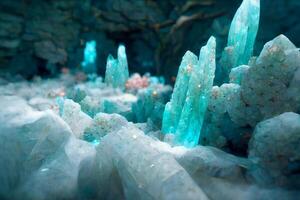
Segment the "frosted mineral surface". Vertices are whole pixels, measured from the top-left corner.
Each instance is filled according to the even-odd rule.
[[[76,137],[80,138],[81,136],[82,138],[85,128],[86,128],[92,124],[92,120],[88,115],[81,111],[81,108],[79,104],[74,102],[73,100],[67,99],[64,102],[63,106],[62,119],[64,119],[69,125]]]
[[[299,192],[273,188],[267,189],[259,187],[248,180],[244,173],[261,178],[270,177],[277,183],[298,183],[297,175],[299,151],[297,143],[299,139],[298,135],[299,115],[294,113],[287,113],[263,122],[258,125],[250,148],[251,152],[249,158],[240,158],[211,147],[198,146],[194,148],[186,148],[182,146],[173,147],[166,143],[158,140],[153,134],[151,138],[120,115],[99,113],[94,118],[90,130],[102,138],[97,146],[76,138],[72,130],[66,122],[52,111],[36,111],[28,105],[28,100],[13,96],[0,96],[0,143],[2,147],[0,165],[4,169],[0,171],[1,184],[0,193],[1,198],[8,199],[113,199],[226,199],[297,199]],[[229,94],[234,93],[239,87],[235,84],[228,84],[225,89]],[[260,169],[271,169],[266,172]],[[274,158],[270,162],[269,157]],[[295,184],[292,187],[299,187]]]
[[[95,154],[95,150],[91,148],[89,144],[84,141],[76,139],[68,125],[57,115],[53,112],[48,110],[42,112],[36,111],[29,106],[24,99],[14,96],[0,96],[0,105],[2,108],[0,114],[0,142],[1,146],[0,157],[1,155],[0,164],[1,167],[0,174],[1,185],[0,192],[1,199],[74,199],[76,196],[77,182],[77,178],[80,165],[86,157],[91,156]]]
[[[83,138],[87,141],[94,143],[96,143],[100,141],[102,137],[103,137],[108,134],[117,131],[122,128],[122,127],[127,125],[127,120],[123,117],[117,114],[98,113],[93,119],[92,124],[86,128],[84,134]]]
[[[266,43],[258,58],[253,58],[249,65],[242,65],[232,69],[230,75],[232,84],[224,84],[219,87],[215,86],[212,93],[204,125],[203,136],[201,139],[201,144],[211,145],[221,147],[229,144],[233,146],[235,150],[238,149],[247,153],[247,144],[257,123],[263,120],[274,117],[285,112],[299,112],[300,108],[300,54],[299,50],[295,46],[287,37],[281,35]]]
[[[275,184],[282,186],[295,188],[296,187],[300,188],[300,182],[298,170],[299,170],[300,150],[300,115],[292,112],[287,112],[273,118],[260,122],[256,127],[250,142],[249,151],[249,158],[258,162],[259,166],[251,171],[250,173],[258,183],[265,185]]]
[[[110,134],[101,141],[113,158],[113,162],[119,175],[122,180],[125,199],[201,199],[205,200],[208,199],[201,189],[194,182],[189,175],[177,162],[174,157],[160,150],[153,148],[157,143],[135,127],[127,126],[112,134]]]
[[[250,68],[248,69],[241,82],[241,94],[244,103],[256,113],[255,119],[247,117],[249,124],[255,124],[260,121],[285,112],[294,112],[299,111],[300,105],[300,84],[299,80],[300,68],[300,52],[290,40],[282,34],[271,41],[266,43],[261,53]]]

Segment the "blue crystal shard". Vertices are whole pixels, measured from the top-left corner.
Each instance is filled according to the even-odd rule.
[[[107,61],[105,76],[105,83],[115,88],[125,89],[125,85],[128,79],[129,75],[127,58],[126,54],[125,47],[124,45],[120,45],[118,49],[118,55],[117,59],[113,58],[112,54],[108,56]]]
[[[166,106],[164,113],[162,131],[166,134],[174,134],[173,144],[177,145],[183,145],[187,147],[192,147],[197,145],[198,143],[205,114],[209,100],[209,98],[213,84],[216,63],[215,62],[215,57],[216,41],[214,37],[211,37],[206,46],[202,47],[199,58],[190,52],[186,53],[179,68],[178,76],[175,85],[171,100]]]
[[[247,65],[252,55],[256,37],[259,26],[260,10],[260,0],[244,0],[236,13],[231,24],[228,37],[227,46],[224,50],[221,61],[223,80],[227,81],[231,69],[239,66],[240,65]]]
[[[119,75],[120,80],[117,80],[121,82],[122,86],[122,88],[126,86],[125,85],[129,77],[128,63],[126,53],[125,47],[124,45],[120,45],[118,48],[118,57],[119,69],[120,77]]]
[[[109,55],[107,59],[106,69],[105,76],[105,82],[106,84],[111,86],[115,88],[117,88],[119,85],[118,80],[117,82],[118,72],[118,60],[114,59],[115,58],[111,55]]]
[[[171,99],[166,105],[163,117],[162,129],[163,133],[170,133],[175,134],[180,117],[182,108],[183,108],[185,102],[186,94],[188,90],[188,86],[190,77],[192,72],[192,68],[198,64],[197,56],[192,53],[193,52],[187,51],[183,57],[179,69]]]
[[[84,51],[84,60],[81,64],[83,71],[88,74],[92,74],[97,73],[96,59],[97,57],[96,45],[96,41],[92,40],[92,41],[87,42]]]

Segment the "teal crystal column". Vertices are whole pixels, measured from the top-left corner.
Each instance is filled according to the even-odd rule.
[[[93,74],[97,73],[96,59],[97,57],[96,45],[96,41],[92,40],[92,41],[87,42],[84,50],[84,59],[82,63],[81,64],[83,71],[88,74]]]
[[[240,65],[247,65],[252,55],[256,37],[259,26],[260,10],[260,0],[243,0],[242,4],[238,9],[235,15],[231,24],[228,37],[227,46],[224,50],[221,61],[222,71],[222,78],[226,83],[228,80],[228,76],[232,68],[238,67]]]
[[[118,62],[117,58],[116,60],[112,55],[109,55],[107,59],[106,67],[105,78],[105,83],[115,88],[119,87],[119,84],[117,80],[119,67]]]
[[[114,59],[112,55],[109,55],[107,59],[107,62],[105,76],[105,83],[115,88],[125,89],[125,85],[128,79],[129,75],[127,58],[125,48],[125,46],[121,45],[120,45],[118,49],[118,58],[116,59]]]
[[[174,88],[170,102],[166,103],[165,110],[163,115],[162,130],[163,133],[170,133],[175,134],[183,107],[185,102],[189,84],[189,80],[192,73],[192,69],[197,65],[198,65],[198,59],[196,55],[189,51],[187,51],[183,57],[179,69]]]
[[[210,95],[213,84],[216,63],[215,62],[216,41],[214,37],[211,37],[206,46],[202,47],[200,52],[199,61],[196,56],[190,52],[186,53],[179,68],[178,74],[171,100],[166,106],[163,118],[163,125],[162,132],[166,134],[174,134],[173,144],[178,145],[183,145],[187,147],[192,147],[198,144],[202,126]]]
[[[122,76],[120,76],[120,80],[119,80],[124,88],[129,76],[128,63],[126,53],[125,46],[123,45],[119,45],[118,50],[118,56],[119,70]]]

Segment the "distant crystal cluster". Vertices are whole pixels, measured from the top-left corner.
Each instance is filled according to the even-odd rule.
[[[258,27],[260,0],[244,0],[232,22],[228,39],[228,44],[225,48],[221,60],[216,58],[216,38],[210,37],[206,45],[202,47],[198,56],[189,51],[185,53],[180,64],[174,88],[165,84],[163,78],[129,73],[125,45],[119,45],[116,59],[108,55],[105,78],[96,75],[94,61],[97,56],[95,50],[96,43],[87,43],[82,66],[85,76],[65,72],[59,78],[47,80],[35,79],[31,81],[8,82],[4,79],[0,79],[0,168],[0,199],[187,199],[216,200],[223,199],[295,199],[299,197],[300,179],[300,51],[286,36],[280,35],[267,43],[257,57],[252,55],[253,47]]]

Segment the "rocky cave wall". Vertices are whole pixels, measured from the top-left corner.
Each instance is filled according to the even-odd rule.
[[[97,47],[98,55],[97,62],[100,74],[103,74],[108,53],[116,54],[117,44],[124,43],[127,47],[130,70],[142,73],[149,71],[154,74],[161,74],[168,78],[176,75],[180,60],[185,50],[190,50],[198,54],[200,48],[212,33],[217,38],[219,53],[225,45],[228,30],[231,19],[241,0],[166,0],[162,1],[156,0],[86,0],[82,1],[74,0],[1,0],[0,5],[0,73],[22,74],[25,78],[31,78],[35,75],[55,75],[62,67],[79,68],[82,57],[85,42],[93,39],[97,41]],[[281,33],[285,34],[289,38],[298,46],[300,45],[300,38],[296,36],[300,35],[300,0],[262,0],[261,24],[256,46],[257,52],[261,50],[263,44]]]

